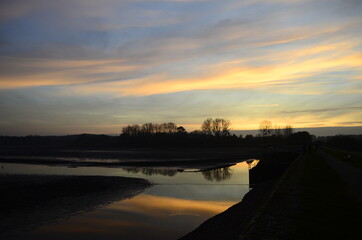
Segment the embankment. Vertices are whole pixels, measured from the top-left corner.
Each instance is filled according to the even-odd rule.
[[[294,161],[297,155],[290,153],[273,153],[265,156],[255,168],[251,169],[251,173],[252,185],[256,184],[250,192],[246,194],[241,202],[233,206],[224,212],[213,217],[205,222],[193,231],[180,239],[181,240],[207,240],[238,239],[243,236],[247,239],[248,233],[253,232],[256,225],[255,223],[258,219],[264,210],[270,203],[272,198],[275,198],[275,192],[283,186],[285,181],[290,181],[289,176],[291,172],[295,172],[297,161]]]

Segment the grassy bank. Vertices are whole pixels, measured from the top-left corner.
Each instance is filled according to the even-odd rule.
[[[324,148],[323,150],[337,159],[353,166],[362,170],[362,160],[361,153],[347,152],[339,150],[328,148]]]
[[[304,168],[302,180],[303,188],[302,196],[303,208],[301,213],[297,218],[298,227],[295,235],[291,239],[361,239],[362,234],[361,223],[361,216],[362,212],[361,205],[346,191],[346,187],[342,180],[337,175],[323,160],[317,153],[311,153],[304,156]]]
[[[299,157],[290,167],[282,178],[278,180],[271,186],[262,190],[259,198],[255,198],[252,191],[247,195],[251,201],[243,201],[206,222],[199,228],[184,238],[186,239],[224,239],[253,240],[266,239],[281,240],[294,239],[298,240],[313,239],[343,239],[354,240],[361,239],[362,233],[362,207],[360,202],[348,191],[345,183],[317,152],[312,152]],[[244,208],[250,209],[248,214],[241,214]],[[228,238],[222,238],[225,229],[227,233]]]

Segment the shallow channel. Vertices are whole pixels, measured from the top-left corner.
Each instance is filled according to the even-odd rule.
[[[53,166],[18,164],[2,164],[1,174],[45,174],[117,176],[143,178],[149,180],[154,185],[138,195],[132,198],[120,201],[116,201],[91,211],[78,214],[49,225],[44,225],[23,235],[21,239],[126,239],[130,240],[177,239],[181,237],[194,229],[207,219],[225,210],[241,200],[249,190],[249,181],[248,170],[249,166],[245,161],[232,166],[202,172],[195,169],[151,168],[117,168],[95,167],[82,167],[72,168],[60,166]]]

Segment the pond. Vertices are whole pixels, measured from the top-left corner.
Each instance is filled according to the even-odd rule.
[[[220,213],[240,201],[249,190],[249,181],[248,170],[251,165],[245,162],[241,162],[232,166],[205,171],[194,169],[158,168],[117,168],[95,167],[82,167],[72,168],[61,166],[29,165],[23,164],[2,164],[1,173],[40,174],[85,175],[134,177],[147,179],[154,185],[132,198],[114,202],[91,211],[83,212],[48,225],[44,225],[21,236],[22,239],[123,239],[133,240],[140,239],[146,240],[178,239],[194,229],[211,217]]]

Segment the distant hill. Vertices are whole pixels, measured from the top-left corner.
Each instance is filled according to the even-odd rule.
[[[318,136],[324,136],[345,135],[357,135],[362,134],[362,126],[357,126],[359,127],[328,127],[308,128],[294,128],[294,132],[302,131],[306,131],[313,135]],[[259,133],[259,131],[257,130],[233,130],[232,129],[231,134],[236,134],[238,137],[241,133],[244,137],[249,134],[256,136],[255,135]]]

